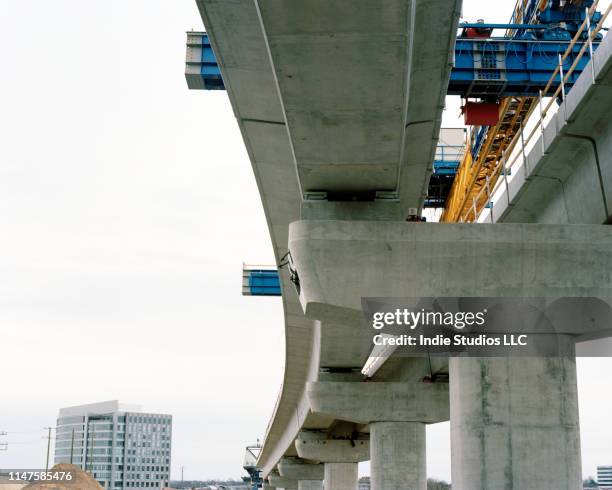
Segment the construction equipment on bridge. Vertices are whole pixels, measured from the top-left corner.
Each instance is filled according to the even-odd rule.
[[[517,0],[510,22],[511,24],[538,25],[544,29],[529,31],[520,27],[509,30],[508,35],[515,38],[524,38],[535,35],[539,38],[545,40],[571,40],[578,32],[586,17],[586,11],[590,8],[591,23],[596,24],[601,20],[602,16],[600,12],[596,12],[594,8],[598,2],[594,0]],[[583,31],[578,39],[586,40],[587,34]]]
[[[466,128],[441,128],[434,158],[433,170],[429,184],[428,195],[424,203],[424,207],[429,208],[439,208],[443,207],[451,188],[465,149],[466,139]]]
[[[281,291],[280,282],[278,270],[276,266],[271,266],[249,265],[243,264],[242,283],[242,296],[281,296]]]
[[[499,120],[499,111],[500,107],[497,102],[466,102],[462,109],[464,114],[464,121],[466,125],[481,126],[494,126]]]
[[[586,16],[565,53],[559,56],[559,65],[550,78],[543,91],[541,91],[537,100],[539,108],[539,119],[526,137],[521,126],[520,138],[515,140],[512,145],[519,141],[522,149],[513,155],[512,146],[503,151],[501,157],[490,170],[491,174],[496,176],[504,175],[503,183],[500,179],[496,185],[492,185],[490,180],[486,181],[486,186],[480,186],[479,192],[472,196],[472,206],[468,208],[466,214],[461,216],[459,221],[477,221],[482,211],[486,208],[490,209],[489,218],[494,223],[492,199],[499,187],[505,183],[507,193],[508,185],[508,176],[516,162],[522,160],[523,168],[527,169],[526,147],[535,135],[539,132],[542,139],[544,135],[544,121],[555,101],[564,102],[568,90],[565,83],[572,75],[574,69],[580,61],[581,57],[588,52],[588,56],[592,59],[595,46],[594,41],[599,38],[605,21],[612,11],[612,4],[610,4],[595,27],[591,30],[590,15]],[[583,37],[583,31],[588,33],[586,42],[583,43],[572,66],[566,71],[564,67],[564,63],[576,42]],[[544,104],[543,99],[554,85],[557,75],[559,75],[560,82],[550,96],[551,100]],[[591,73],[595,84],[595,69],[593,64],[590,64]],[[590,13],[596,8],[597,2],[593,2]]]
[[[537,95],[543,89],[556,66],[558,54],[566,51],[569,41],[559,40],[515,39],[507,36],[500,38],[458,38],[455,45],[454,64],[450,77],[447,94],[474,98],[491,96],[495,97]],[[187,32],[187,51],[185,75],[189,89],[220,90],[225,89],[221,73],[212,49],[208,35],[204,32]],[[576,67],[572,76],[567,82],[569,88],[575,82],[589,60],[584,58]],[[578,45],[565,64],[571,65],[579,49]],[[498,24],[502,26],[514,26],[507,24]]]
[[[189,89],[212,90],[225,90],[225,88],[218,64],[212,49],[208,35],[204,32],[197,32],[191,31],[187,33],[186,54],[186,61],[185,76]]]
[[[484,190],[493,188],[501,174],[499,160],[515,146],[521,129],[537,105],[539,92],[559,87],[561,76],[552,76],[560,73],[559,58],[562,54],[562,71],[570,73],[565,82],[564,90],[569,91],[586,66],[590,57],[582,57],[579,41],[587,39],[591,30],[585,27],[585,20],[596,23],[603,17],[596,9],[599,0],[517,0],[509,24],[464,23],[460,25],[462,31],[456,42],[454,58],[447,94],[463,96],[466,100],[465,108],[466,124],[474,124],[467,139],[468,145],[457,169],[440,175],[435,166],[424,207],[445,206],[440,220],[446,222],[470,221],[489,203]],[[185,76],[189,89],[225,90],[223,79],[207,34],[203,32],[188,32]],[[243,295],[280,296],[280,284],[273,283],[275,273],[265,270],[255,270],[243,275]],[[490,38],[493,29],[506,28],[505,36],[501,38]],[[597,48],[602,35],[594,33],[591,52]],[[498,117],[493,117],[493,103],[498,107]],[[455,173],[455,177],[451,187],[449,176]],[[467,102],[468,98],[480,100]]]
[[[510,154],[518,139],[521,131],[537,104],[538,98],[532,96],[534,84],[540,91],[543,84],[545,92],[551,85],[551,81],[561,84],[561,73],[571,67],[586,66],[588,59],[580,57],[582,52],[576,41],[590,38],[590,28],[584,33],[584,20],[599,21],[602,15],[595,10],[599,0],[589,0],[561,2],[557,0],[518,0],[506,32],[507,45],[523,43],[526,55],[532,59],[539,54],[542,58],[542,62],[523,67],[530,75],[513,90],[524,95],[500,98],[499,120],[490,126],[482,125],[471,128],[467,147],[440,220],[446,222],[474,221],[483,208],[489,206],[489,199],[503,168],[499,163],[503,155]],[[512,82],[508,80],[511,67],[506,63],[507,56],[500,56],[499,46],[486,53],[486,47],[478,47],[470,40],[474,47],[473,66],[480,65],[473,78],[480,79],[468,88],[465,96],[500,96]],[[567,79],[565,88],[568,92],[579,74],[575,69]],[[480,85],[488,88],[474,90],[474,86]],[[498,26],[479,23],[482,27]],[[530,42],[537,42],[532,47],[528,47]],[[559,80],[555,80],[555,74],[559,74]],[[482,51],[477,57],[477,48]],[[484,46],[491,41],[481,42]]]
[[[558,65],[558,55],[565,52],[571,41],[555,41],[526,40],[503,37],[479,39],[458,38],[455,45],[455,58],[447,92],[448,95],[458,95],[464,98],[478,98],[493,102],[502,97],[538,96],[540,90],[544,89],[552,73]],[[571,88],[589,61],[586,57],[578,61],[577,68],[567,82],[567,87]],[[568,68],[576,60],[580,47],[575,45],[564,63]]]
[[[257,490],[263,487],[263,481],[261,475],[261,471],[255,466],[262,447],[259,441],[254,445],[250,445],[246,447],[245,456],[244,458],[243,467],[249,475],[248,477],[243,477],[243,480],[251,485],[251,490]]]
[[[500,174],[500,168],[497,164],[504,152],[512,148],[516,143],[516,138],[523,123],[530,115],[536,99],[528,97],[508,97],[501,101],[499,111],[501,115],[497,124],[491,127],[483,126],[470,128],[468,145],[456,175],[441,218],[442,222],[471,221],[467,216],[475,207],[478,211],[487,204],[487,194],[479,192],[485,187],[493,188]],[[477,195],[481,196],[478,202],[473,198]]]

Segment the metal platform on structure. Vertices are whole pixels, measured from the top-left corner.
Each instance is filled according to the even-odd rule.
[[[278,269],[274,266],[249,265],[243,264],[242,285],[242,295],[247,296],[281,296],[281,290]]]
[[[441,128],[439,139],[434,158],[433,171],[430,180],[428,194],[424,204],[425,207],[436,208],[443,207],[449,193],[458,168],[464,154],[466,146],[466,128]]]
[[[204,32],[195,32],[191,31],[187,33],[186,52],[186,62],[185,75],[187,83],[189,89],[200,90],[225,90],[225,88],[219,67],[211,46],[208,35]]]

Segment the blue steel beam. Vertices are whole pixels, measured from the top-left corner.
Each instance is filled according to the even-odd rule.
[[[514,24],[492,23],[462,23],[457,27],[461,28],[492,29],[514,29],[541,30],[545,30],[549,29],[549,26],[541,24]]]
[[[185,74],[189,89],[218,90],[225,90],[222,76],[216,58],[212,49],[208,35],[204,32],[188,32],[187,41],[187,50]]]
[[[446,161],[434,160],[434,173],[441,175],[455,175],[457,171],[460,161]]]
[[[245,268],[243,270],[243,295],[250,296],[281,296],[281,290],[278,270],[275,268],[258,269],[260,268]]]
[[[452,71],[448,91],[448,95],[459,95],[465,97],[480,97],[537,96],[540,90],[544,89],[552,74],[559,64],[559,54],[564,54],[570,42],[522,40],[501,38],[479,39],[470,39],[460,38],[456,40],[455,53],[455,62]],[[566,82],[566,92],[569,91],[590,60],[586,54],[579,60],[575,69]],[[563,70],[565,74],[574,62],[582,46],[577,43],[563,63]],[[553,85],[553,91],[560,82],[559,74]],[[600,43],[594,43],[595,50]]]
[[[548,41],[498,38],[476,39],[458,38],[456,42],[454,62],[447,94],[478,98],[518,96],[537,96],[540,90],[544,88],[558,64],[558,55],[564,53],[569,43],[565,41]],[[222,76],[206,33],[189,32],[188,36],[186,77],[189,89],[224,90]],[[587,51],[566,83],[566,92],[569,91],[584,69],[589,60]],[[578,42],[564,63],[564,73],[570,68],[581,46]],[[599,41],[592,47],[597,48]]]
[[[278,270],[250,270],[248,273],[248,287],[246,291],[243,286],[243,295],[250,296],[281,296],[280,280]]]

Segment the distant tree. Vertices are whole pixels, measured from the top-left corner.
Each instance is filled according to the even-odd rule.
[[[598,488],[598,485],[594,478],[590,476],[585,480],[584,479],[583,486],[585,488]]]
[[[451,489],[451,485],[445,481],[433,479],[428,479],[427,484],[427,489],[430,490],[449,490]]]

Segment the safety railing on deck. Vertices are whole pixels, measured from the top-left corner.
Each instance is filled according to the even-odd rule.
[[[508,176],[513,166],[522,158],[525,175],[528,176],[529,170],[527,166],[526,147],[539,130],[542,137],[542,148],[545,149],[544,132],[544,121],[554,102],[560,95],[562,104],[566,98],[565,84],[574,71],[579,61],[588,49],[590,57],[593,82],[595,82],[595,66],[593,54],[593,41],[603,28],[606,20],[612,9],[611,3],[596,26],[592,28],[590,20],[596,10],[599,0],[595,0],[590,9],[586,8],[586,17],[563,55],[559,55],[559,63],[544,89],[540,91],[538,100],[539,118],[526,139],[524,135],[524,127],[522,123],[519,132],[520,151],[512,159],[507,160],[516,147],[511,146],[502,154],[502,158],[497,162],[494,172],[501,172],[503,179],[498,179],[494,188],[486,183],[473,199],[472,206],[465,215],[461,217],[460,222],[472,221],[477,222],[484,209],[490,209],[490,221],[494,222],[492,197],[497,192],[501,185],[505,185],[507,196],[509,200]],[[577,43],[585,29],[587,30],[587,38],[569,69],[564,73],[563,64]],[[558,75],[560,83],[545,107],[543,99],[547,94]],[[477,206],[484,196],[487,197],[485,206]]]

